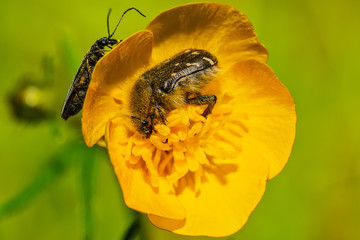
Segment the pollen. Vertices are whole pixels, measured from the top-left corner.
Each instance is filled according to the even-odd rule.
[[[207,174],[214,173],[218,165],[226,162],[227,159],[233,158],[237,158],[242,150],[241,145],[241,140],[246,132],[243,126],[246,125],[246,118],[242,119],[237,118],[231,119],[233,107],[231,95],[225,95],[218,103],[211,114],[206,117],[201,116],[207,106],[190,105],[171,111],[167,116],[167,121],[166,125],[161,123],[155,124],[155,130],[150,138],[145,138],[135,131],[130,139],[126,144],[124,153],[125,159],[129,166],[136,168],[141,167],[145,170],[144,173],[153,187],[158,188],[160,178],[165,179],[172,191],[176,193],[185,186],[189,187],[197,194],[201,189],[201,185]]]

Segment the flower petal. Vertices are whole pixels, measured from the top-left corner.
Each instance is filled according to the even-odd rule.
[[[218,162],[217,167],[211,170],[207,169],[206,181],[203,181],[200,192],[197,194],[189,188],[185,188],[178,196],[186,211],[186,217],[185,221],[177,221],[149,214],[148,216],[151,222],[157,227],[172,231],[179,234],[190,235],[204,235],[216,237],[225,236],[232,234],[239,230],[246,222],[250,214],[253,210],[260,200],[264,192],[268,173],[267,163],[256,157],[248,159],[253,156],[242,155],[241,157],[234,159],[230,162]]]
[[[219,64],[225,65],[230,62],[234,63],[242,60],[253,59],[266,63],[268,55],[266,48],[258,42],[252,25],[248,18],[233,7],[229,5],[216,3],[194,3],[173,8],[164,12],[159,15],[149,23],[146,29],[152,31],[154,35],[154,47],[153,58],[157,61],[162,61],[185,49],[194,48],[206,50],[215,55],[219,60]]]
[[[131,165],[125,160],[126,149],[121,147],[118,143],[119,139],[123,139],[124,137],[124,120],[120,118],[115,118],[109,122],[107,129],[106,140],[108,144],[108,151],[117,177],[122,189],[124,199],[127,206],[138,211],[150,214],[154,214],[160,216],[165,216],[177,220],[185,218],[185,209],[172,191],[172,189],[166,180],[162,178],[151,179],[151,174],[147,173],[144,166]],[[158,181],[158,187],[155,189],[149,181]]]
[[[272,70],[266,65],[254,60],[248,60],[235,65],[228,71],[219,76],[225,83],[220,91],[231,100],[226,100],[235,107],[228,118],[225,127],[232,126],[237,132],[233,136],[234,146],[239,145],[240,153],[237,158],[213,159],[211,165],[205,169],[205,177],[197,195],[190,187],[185,187],[182,191],[177,193],[180,200],[186,211],[186,217],[185,222],[172,220],[162,217],[149,214],[149,218],[154,225],[180,234],[193,235],[225,236],[234,233],[244,225],[251,213],[260,200],[265,190],[266,181],[277,174],[285,165],[289,157],[294,139],[296,118],[294,101],[285,86],[278,80]],[[223,140],[235,133],[224,129]],[[214,111],[216,115],[216,105]]]
[[[253,60],[249,60],[234,65],[230,71],[224,74],[223,78],[230,82],[222,85],[223,91],[233,95],[235,104],[233,112],[233,116],[246,116],[242,127],[244,134],[241,142],[241,146],[244,152],[250,152],[254,155],[258,155],[268,162],[269,166],[269,180],[277,175],[284,167],[290,155],[295,136],[296,120],[295,104],[292,97],[287,89],[279,80],[275,75],[271,68],[264,64]]]
[[[142,31],[132,35],[113,49],[98,62],[93,73],[92,79],[85,99],[82,116],[82,129],[85,142],[90,147],[96,143],[105,134],[105,127],[108,120],[116,115],[123,114],[127,114],[120,111],[126,111],[127,108],[123,105],[127,103],[127,94],[121,94],[128,92],[129,86],[128,79],[144,65],[149,63],[152,50],[152,46],[153,36],[151,32],[147,31]]]

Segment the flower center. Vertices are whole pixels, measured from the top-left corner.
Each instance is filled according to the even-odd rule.
[[[135,131],[126,146],[125,155],[125,159],[129,164],[135,168],[139,167],[146,169],[145,173],[149,177],[151,185],[155,188],[159,187],[159,179],[164,178],[169,184],[171,189],[176,193],[177,189],[183,188],[185,186],[190,186],[195,192],[199,191],[206,172],[210,172],[217,164],[226,159],[238,157],[241,150],[240,146],[242,135],[248,131],[241,120],[232,117],[233,107],[231,101],[233,97],[229,94],[225,94],[214,108],[213,113],[204,118],[202,114],[206,107],[202,106],[188,105],[182,108],[176,109],[170,112],[167,117],[167,125],[159,124],[155,125],[155,131],[148,140]]]

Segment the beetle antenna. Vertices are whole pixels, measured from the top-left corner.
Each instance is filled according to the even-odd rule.
[[[109,23],[109,17],[112,10],[110,7],[107,17],[107,25],[108,35],[110,39],[110,37]]]
[[[141,15],[144,17],[147,17],[137,9],[134,7],[127,9],[122,15],[119,21],[111,35],[110,36],[109,27],[109,14],[110,16],[111,9],[109,10],[108,17],[108,29],[109,37],[107,38],[111,38],[114,34],[118,27],[122,19],[127,12],[131,10],[135,10]]]

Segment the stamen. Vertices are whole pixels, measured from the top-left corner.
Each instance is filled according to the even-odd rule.
[[[197,171],[200,165],[199,161],[196,158],[193,154],[187,152],[185,155],[187,157],[185,158],[189,169],[192,173],[193,172]]]
[[[200,191],[202,178],[203,174],[203,169],[201,165],[198,170],[194,173],[194,180],[195,190],[194,188],[195,193],[198,193]]]
[[[125,151],[125,160],[130,160],[132,150],[133,144],[133,137],[130,138]]]
[[[135,156],[131,156],[129,160],[129,163],[133,165],[136,165],[142,158],[140,156],[136,157]]]
[[[228,114],[232,113],[232,112],[234,108],[234,106],[230,104],[222,104],[222,105],[215,109],[214,113],[219,114]]]
[[[169,142],[172,143],[176,143],[180,141],[180,138],[178,137],[179,136],[173,133],[171,133],[168,139]]]
[[[160,134],[163,136],[168,136],[170,133],[170,128],[168,126],[161,124],[161,125],[159,124],[155,126],[155,130]]]
[[[185,160],[185,156],[183,152],[181,151],[179,151],[176,149],[173,150],[173,155],[174,159],[179,160]]]
[[[201,122],[197,122],[190,130],[188,133],[188,134],[189,137],[193,137],[201,131],[202,129],[203,124]]]
[[[152,135],[150,138],[151,143],[157,148],[161,149],[163,151],[167,151],[171,149],[169,145],[165,143],[163,143],[161,139],[159,139],[161,138],[155,135]]]
[[[161,158],[162,152],[159,148],[156,148],[156,150],[153,161],[154,161],[154,165],[155,169],[158,169]]]
[[[149,174],[149,179],[151,186],[158,189],[160,177],[166,179],[175,194],[185,184],[191,185],[190,189],[197,193],[200,191],[202,182],[205,174],[213,174],[217,171],[208,171],[208,169],[216,169],[216,165],[229,158],[234,158],[238,157],[241,150],[241,140],[246,131],[241,120],[231,121],[231,115],[233,108],[231,104],[232,97],[228,94],[222,98],[221,102],[227,102],[214,107],[214,114],[209,114],[206,119],[201,115],[207,106],[199,106],[189,105],[183,108],[174,110],[167,115],[167,125],[159,123],[155,126],[156,132],[151,135],[149,139],[143,137],[136,133],[124,145],[124,154],[125,158],[132,166],[138,166],[142,161],[145,169],[144,174]],[[213,159],[217,159],[216,163]]]
[[[185,140],[187,136],[186,132],[182,131],[180,131],[178,132],[178,136],[180,140],[180,141],[184,141]]]
[[[164,171],[167,169],[168,165],[170,165],[173,158],[172,154],[164,154],[163,152],[162,156],[162,160],[161,160],[158,168],[158,172],[160,176],[164,176],[170,172],[168,171],[169,172]]]
[[[135,156],[141,156],[143,152],[144,150],[145,152],[145,148],[144,148],[140,145],[135,145],[132,149],[132,154]]]
[[[201,165],[208,165],[209,163],[208,159],[207,159],[206,155],[201,147],[198,147],[194,153],[195,158],[196,158]]]

